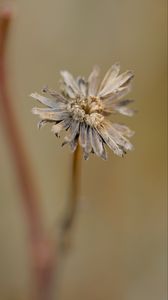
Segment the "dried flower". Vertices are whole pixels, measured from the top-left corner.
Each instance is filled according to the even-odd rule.
[[[81,77],[74,78],[68,71],[61,71],[61,75],[63,79],[61,93],[49,89],[45,87],[42,92],[50,94],[50,98],[41,95],[37,93],[33,93],[30,95],[48,107],[46,108],[39,108],[33,107],[32,113],[40,116],[41,120],[38,124],[39,128],[49,122],[52,123],[52,132],[58,137],[62,130],[68,130],[69,135],[64,138],[63,145],[68,143],[74,152],[78,144],[78,142],[83,149],[84,157],[87,160],[91,152],[104,159],[107,159],[105,144],[116,154],[122,156],[129,150],[134,149],[128,138],[132,136],[133,132],[127,126],[112,122],[105,117],[111,114],[118,113],[129,116],[133,115],[134,111],[126,106],[134,100],[127,99],[123,101],[123,97],[130,91],[133,75],[132,71],[128,71],[120,75],[119,76],[120,66],[117,62],[109,70],[106,74],[103,80],[99,83],[99,74],[100,72],[98,66],[94,67],[88,79]]]

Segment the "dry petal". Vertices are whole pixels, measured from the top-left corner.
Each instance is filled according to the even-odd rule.
[[[129,116],[133,116],[134,110],[127,107],[134,100],[124,99],[122,98],[130,91],[133,75],[132,71],[128,71],[120,75],[119,76],[120,66],[117,62],[109,70],[100,84],[99,83],[99,76],[100,70],[98,67],[94,67],[87,81],[81,76],[75,79],[68,71],[62,71],[61,73],[64,83],[64,87],[61,94],[54,90],[50,90],[47,86],[43,90],[44,93],[48,93],[52,98],[45,97],[37,93],[32,93],[31,96],[46,106],[43,108],[34,107],[32,110],[33,113],[39,116],[41,120],[38,124],[39,128],[43,127],[47,122],[52,123],[52,132],[57,136],[59,136],[61,132],[66,130],[69,134],[65,137],[62,145],[69,144],[72,151],[75,151],[78,144],[83,148],[84,158],[88,160],[90,153],[94,153],[103,159],[107,159],[107,155],[105,146],[108,146],[113,152],[119,156],[123,156],[128,150],[132,150],[133,146],[128,139],[134,134],[127,126],[120,124],[111,122],[107,119],[107,115],[117,113]]]

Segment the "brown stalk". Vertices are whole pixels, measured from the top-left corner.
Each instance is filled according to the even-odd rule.
[[[61,243],[61,250],[63,251],[69,248],[70,244],[69,246],[70,241],[71,231],[75,218],[79,194],[80,185],[81,167],[81,149],[79,145],[78,145],[75,151],[73,156],[72,167],[72,171],[70,180],[71,180],[70,188],[67,206],[64,218],[62,223],[61,234],[60,245]]]
[[[60,273],[57,272],[62,269],[65,257],[65,256],[70,248],[72,240],[73,226],[75,221],[77,206],[79,198],[80,181],[81,167],[81,149],[79,145],[78,145],[72,157],[72,162],[70,176],[70,181],[69,192],[64,214],[60,225],[59,231],[58,248],[59,252],[57,256],[57,259],[59,256],[59,261],[56,262],[56,271],[55,273],[56,277],[54,281],[55,281],[55,289],[58,293],[57,285],[59,281],[59,277]]]
[[[7,83],[6,64],[5,58],[6,50],[6,44],[10,25],[12,17],[12,12],[10,8],[3,8],[0,12],[0,104],[1,120],[5,129],[13,158],[20,188],[22,193],[22,202],[25,214],[27,218],[31,251],[32,262],[37,289],[37,294],[35,298],[39,300],[45,299],[49,300],[49,292],[52,279],[54,261],[53,246],[50,241],[46,239],[42,223],[40,209],[39,211],[40,196],[38,191],[30,168],[30,164],[27,153],[24,146],[18,124],[13,109],[12,100],[9,95]]]

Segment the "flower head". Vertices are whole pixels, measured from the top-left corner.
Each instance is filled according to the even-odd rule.
[[[57,91],[48,89],[47,87],[43,89],[43,93],[49,94],[49,98],[36,93],[32,93],[31,96],[46,106],[48,108],[40,108],[34,107],[32,111],[33,113],[38,115],[41,119],[37,126],[40,128],[48,122],[52,124],[52,132],[58,137],[62,130],[68,131],[68,135],[65,136],[63,144],[69,144],[72,150],[75,151],[78,142],[83,149],[84,157],[87,160],[91,152],[104,159],[107,159],[107,154],[105,148],[106,144],[115,154],[122,156],[129,150],[134,149],[128,138],[134,134],[127,126],[120,124],[111,122],[107,117],[111,114],[118,113],[129,116],[133,115],[134,111],[126,106],[133,101],[126,98],[126,100],[122,98],[130,91],[133,75],[132,71],[128,71],[119,75],[120,67],[118,63],[115,63],[109,70],[102,81],[100,83],[99,76],[100,72],[98,66],[94,67],[87,81],[84,77],[78,77],[75,79],[68,71],[61,71],[62,80],[62,86],[60,94]]]

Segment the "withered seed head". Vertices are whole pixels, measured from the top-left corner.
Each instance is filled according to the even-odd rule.
[[[75,79],[68,71],[62,71],[61,75],[63,79],[63,83],[61,93],[51,90],[46,87],[43,89],[43,93],[48,93],[50,98],[45,97],[37,93],[30,94],[31,96],[43,104],[47,106],[47,108],[38,108],[34,107],[32,112],[40,116],[41,120],[38,124],[39,129],[48,122],[52,123],[52,130],[55,135],[58,136],[62,130],[68,130],[69,135],[65,137],[63,145],[69,143],[73,152],[79,143],[83,149],[85,159],[88,159],[90,153],[94,153],[104,159],[107,159],[105,144],[111,148],[115,154],[122,156],[129,150],[134,149],[128,138],[132,136],[133,132],[127,126],[115,123],[111,123],[106,117],[106,116],[117,112],[131,117],[134,113],[134,111],[126,106],[133,101],[131,100],[123,100],[123,97],[130,91],[133,75],[132,71],[128,71],[120,75],[119,76],[120,67],[118,63],[115,63],[106,74],[103,80],[99,82],[99,67],[94,67],[88,79],[86,81],[82,76]]]

